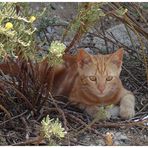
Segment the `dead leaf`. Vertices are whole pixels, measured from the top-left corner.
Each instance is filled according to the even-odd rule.
[[[105,142],[107,146],[112,146],[113,144],[113,134],[109,132],[107,132],[105,136]]]

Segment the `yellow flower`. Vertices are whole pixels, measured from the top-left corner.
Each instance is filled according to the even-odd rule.
[[[5,28],[8,30],[13,28],[13,24],[11,22],[8,22],[5,24]]]
[[[29,20],[30,22],[34,22],[36,19],[36,17],[35,16],[31,16]]]

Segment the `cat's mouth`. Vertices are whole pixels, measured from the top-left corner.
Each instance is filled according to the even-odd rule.
[[[102,93],[98,91],[100,90],[97,91],[93,89],[88,88],[84,87],[86,88],[83,88],[84,93],[90,94],[89,95],[94,97],[95,98],[100,99],[104,99],[106,97],[106,93]]]
[[[103,99],[104,98],[106,94],[101,93],[100,95],[100,93],[97,95],[99,99]]]

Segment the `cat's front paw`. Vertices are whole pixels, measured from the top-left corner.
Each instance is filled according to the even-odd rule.
[[[129,119],[135,116],[135,108],[134,110],[135,106],[135,99],[134,95],[130,94],[125,95],[121,100],[120,105],[120,117],[123,119]]]
[[[132,108],[127,108],[129,109],[125,108],[120,108],[120,117],[123,119],[129,119],[135,116],[135,110]]]

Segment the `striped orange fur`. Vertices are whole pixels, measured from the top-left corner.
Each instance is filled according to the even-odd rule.
[[[63,65],[63,69],[59,73],[55,75],[54,86],[54,93],[57,95],[64,95],[68,97],[70,101],[81,106],[82,106],[87,109],[93,108],[93,112],[94,115],[97,111],[98,110],[94,110],[94,108],[99,108],[96,106],[103,105],[108,105],[113,104],[119,106],[120,110],[119,114],[123,118],[127,119],[133,117],[135,113],[134,107],[135,103],[135,98],[133,94],[129,91],[124,88],[121,81],[119,77],[120,75],[122,63],[123,53],[123,49],[118,49],[115,53],[111,54],[104,55],[98,54],[100,55],[92,55],[88,53],[84,50],[82,49],[81,48],[75,56],[71,56],[69,55],[64,57],[65,63],[65,65]],[[90,111],[91,116],[92,115],[92,111]]]
[[[57,95],[62,95],[68,97],[71,102],[80,106],[86,110],[86,112],[94,117],[98,110],[100,105],[108,105],[113,104],[119,108],[119,114],[122,118],[127,119],[133,117],[135,114],[135,98],[133,94],[129,91],[124,88],[121,81],[119,77],[122,67],[123,49],[118,49],[115,53],[104,55],[99,54],[97,55],[92,55],[88,53],[83,49],[79,49],[77,55],[64,55],[63,60],[64,58],[64,63],[55,67],[54,68],[54,78],[52,88],[52,94]],[[41,63],[33,66],[35,70],[37,70],[36,74],[41,82],[44,81],[50,84],[50,68],[47,69],[48,65],[48,61],[44,61]],[[18,75],[21,71],[17,64],[13,63],[5,64],[5,63],[0,64],[0,68],[4,73],[12,75]]]

